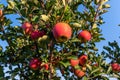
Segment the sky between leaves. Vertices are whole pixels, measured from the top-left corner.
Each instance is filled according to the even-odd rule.
[[[100,29],[101,28],[102,29],[103,37],[107,40],[102,41],[98,43],[97,42],[97,47],[99,50],[100,53],[103,49],[103,46],[108,45],[108,41],[113,42],[115,39],[117,41],[120,46],[120,42],[119,44],[120,40],[120,37],[119,39],[120,35],[120,27],[117,25],[120,24],[120,8],[119,10],[120,6],[120,0],[111,0],[107,3],[111,5],[111,8],[107,9],[110,11],[106,13],[103,15],[104,20],[103,18],[104,22],[105,20],[105,24],[101,25]],[[13,20],[11,21],[14,21],[13,25],[21,25],[19,23],[15,21],[15,18],[19,15],[12,15],[14,16],[9,16],[7,17]],[[4,41],[1,41],[0,39],[0,46],[1,44],[4,48],[5,50],[5,46],[8,44]],[[6,5],[7,5],[6,0],[0,0],[0,4],[3,3]],[[112,78],[109,80],[117,80],[113,78]]]

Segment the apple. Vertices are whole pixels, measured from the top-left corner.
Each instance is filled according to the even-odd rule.
[[[118,72],[120,72],[120,64],[117,69]]]
[[[36,30],[32,32],[30,36],[32,40],[34,40],[38,39],[38,38],[43,36],[44,34],[45,36],[45,32],[43,31]]]
[[[82,67],[83,66],[86,64],[88,57],[87,55],[81,55],[79,58],[79,63]]]
[[[0,18],[3,14],[3,12],[0,8]]]
[[[53,33],[53,35],[57,42],[64,42],[70,39],[72,34],[72,29],[69,25],[69,24],[62,22],[58,22],[60,23],[55,24],[55,26],[54,26],[52,31]]]
[[[70,63],[72,67],[77,66],[79,64],[79,60],[77,59],[70,59]]]
[[[32,32],[30,36],[32,40],[33,39],[34,40],[39,38],[40,36],[40,31],[38,30],[36,30]]]
[[[46,63],[42,66],[46,69],[44,70],[48,70],[49,69],[49,65],[50,64]]]
[[[111,66],[113,71],[118,71],[119,64],[117,63],[112,63]]]
[[[33,30],[33,28],[32,24],[28,23],[30,22],[26,22],[22,24],[22,27],[26,35],[27,34],[31,34]]]
[[[38,32],[41,34],[38,36],[42,37],[46,34],[45,31],[41,30],[43,31]]]
[[[85,75],[85,72],[79,69],[77,69],[76,68],[75,73],[76,76],[81,78],[82,77]]]
[[[91,39],[91,35],[89,31],[85,30],[81,31],[78,35],[78,38],[82,40],[84,42],[92,40]]]
[[[35,58],[31,60],[29,65],[31,69],[36,70],[40,67],[38,66],[41,65],[41,61],[40,63],[39,59]]]

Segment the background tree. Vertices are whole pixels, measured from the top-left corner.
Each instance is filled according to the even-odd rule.
[[[109,64],[111,64],[111,69],[112,67],[110,74],[110,76],[115,77],[118,79],[120,79],[120,73],[119,75],[120,69],[120,64],[119,66],[120,62],[120,53],[119,55],[120,51],[120,48],[118,44],[119,43],[115,41],[113,42],[108,42],[108,46],[105,46],[103,47],[104,49],[102,53],[102,54],[106,56],[104,58],[108,60],[109,58]]]
[[[1,56],[0,61],[1,67],[1,71],[0,75],[1,79],[5,78],[6,79],[10,79],[14,80],[17,75],[19,76],[20,80],[31,80],[36,79],[36,80],[40,79],[45,80],[59,80],[60,78],[55,72],[60,71],[63,77],[67,80],[71,80],[76,79],[74,80],[83,79],[87,80],[100,79],[108,79],[107,75],[111,74],[111,65],[105,61],[104,56],[105,55],[99,54],[98,55],[97,49],[95,43],[105,39],[102,36],[101,31],[98,27],[103,24],[103,20],[102,15],[103,14],[108,11],[106,9],[110,7],[107,3],[106,5],[107,0],[7,0],[8,5],[4,7],[4,4],[0,4],[0,9],[1,7],[0,14],[0,39],[7,42],[8,46],[6,47],[5,51],[2,50],[2,46],[1,45],[0,52]],[[16,19],[19,21],[21,25],[19,27],[16,23],[17,26],[12,26],[12,20],[8,19],[6,16],[12,14],[17,15],[17,13],[20,17]],[[9,71],[4,72],[3,69],[4,67],[8,67]],[[9,73],[9,75],[4,76],[6,75],[4,74]],[[83,6],[83,8],[80,7]]]

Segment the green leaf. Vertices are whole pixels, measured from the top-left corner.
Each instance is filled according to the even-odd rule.
[[[4,76],[3,68],[4,67],[0,66],[0,78],[3,78]]]
[[[93,70],[90,74],[96,73],[96,72],[100,71],[101,68],[96,68],[98,69]]]
[[[107,75],[108,74],[112,71],[112,69],[111,65],[110,65],[107,71]]]
[[[0,9],[3,8],[4,5],[2,4],[0,4]]]
[[[65,62],[61,61],[58,63],[62,64],[66,69],[69,65],[70,67],[70,62],[69,61]]]
[[[91,66],[88,64],[86,64],[87,68],[91,71],[92,71],[92,66]]]

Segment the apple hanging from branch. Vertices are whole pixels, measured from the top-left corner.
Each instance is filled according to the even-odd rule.
[[[55,26],[54,26],[52,31],[53,33],[53,35],[57,42],[64,42],[70,39],[72,34],[72,29],[69,25],[69,24],[62,22],[58,22],[60,23],[55,24]]]
[[[81,41],[82,39],[82,42],[86,42],[91,40],[91,35],[89,31],[85,30],[81,31],[78,35],[78,37]]]
[[[24,31],[26,35],[30,35],[32,33],[33,29],[33,27],[31,23],[27,22],[26,22],[22,24],[22,28]]]

